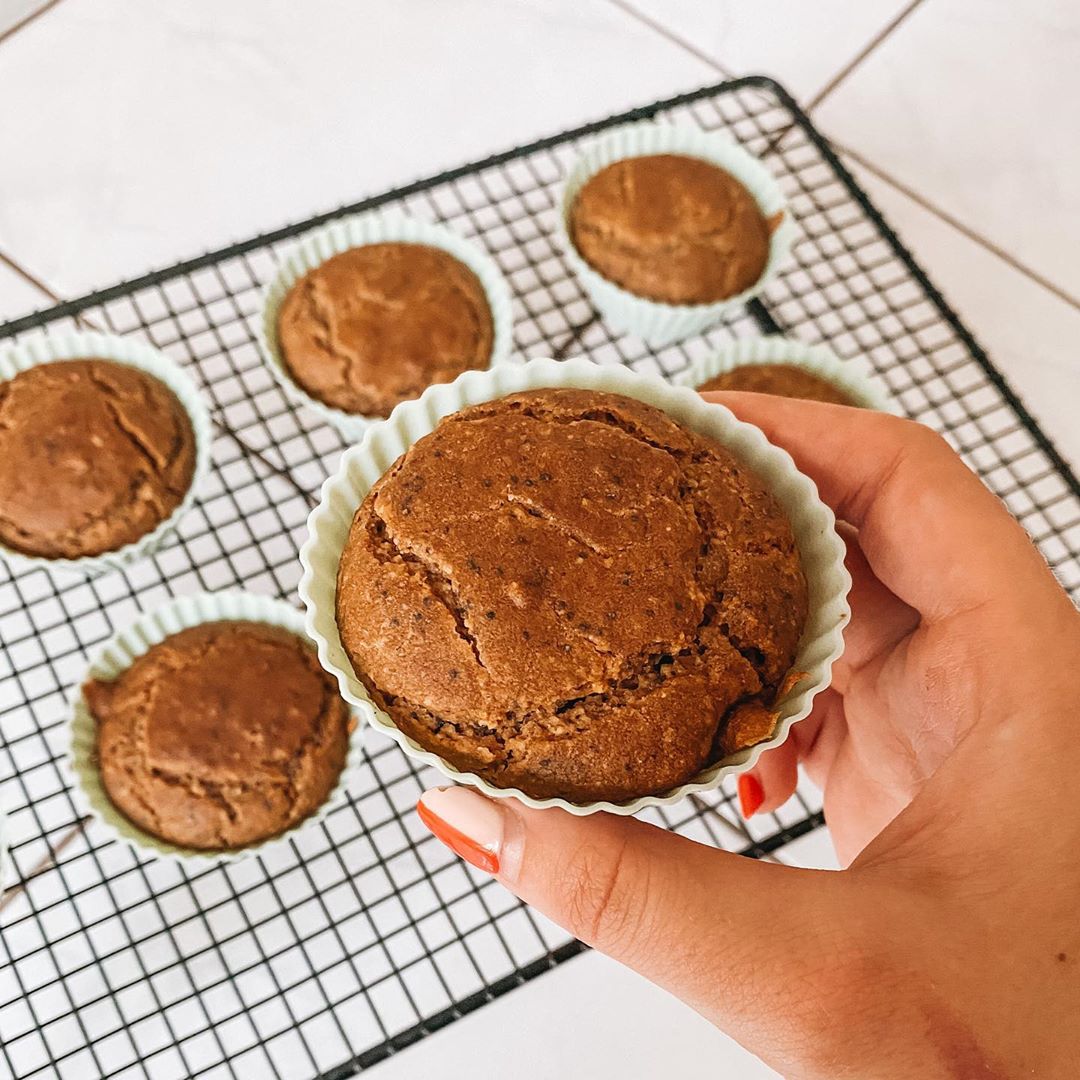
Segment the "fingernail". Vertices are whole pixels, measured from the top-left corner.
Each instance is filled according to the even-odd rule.
[[[752,773],[744,773],[738,777],[738,794],[742,816],[746,819],[751,818],[761,806],[764,800],[764,792],[760,780]]]
[[[423,823],[437,838],[458,855],[472,865],[491,874],[499,874],[504,850],[507,831],[506,811],[494,801],[467,787],[448,787],[429,790],[423,794],[417,805],[417,812]]]

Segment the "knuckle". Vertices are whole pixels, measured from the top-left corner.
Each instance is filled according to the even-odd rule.
[[[943,435],[926,425],[912,421],[903,421],[910,426],[909,436],[916,447],[925,455],[939,457],[945,455],[954,456],[955,452]]]
[[[649,909],[649,893],[648,874],[635,859],[628,842],[624,838],[613,846],[587,846],[577,850],[567,876],[568,883],[566,899],[568,928],[576,937],[604,951],[615,950],[624,955],[635,947],[644,913]]]
[[[893,430],[891,461],[860,494],[858,502],[869,503],[887,489],[897,498],[915,497],[926,488],[928,476],[951,467],[951,460],[957,456],[946,440],[934,430],[920,423],[897,417],[887,417],[886,421]]]
[[[883,432],[888,432],[895,444],[901,448],[906,448],[909,452],[916,451],[922,454],[940,454],[944,452],[952,452],[947,440],[932,428],[922,423],[907,418],[880,413],[879,419]]]

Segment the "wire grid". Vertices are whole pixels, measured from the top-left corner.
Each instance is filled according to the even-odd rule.
[[[315,414],[289,404],[258,355],[253,332],[260,292],[289,238],[334,215],[326,215],[1,327],[0,336],[71,323],[144,336],[186,366],[201,385],[215,417],[214,469],[171,544],[128,569],[85,580],[57,572],[0,570],[0,804],[7,809],[15,882],[0,901],[0,1071],[15,1077],[344,1077],[372,1064],[582,950],[582,946],[443,848],[417,822],[412,810],[421,789],[438,779],[373,732],[347,802],[286,846],[266,855],[193,873],[169,862],[142,859],[79,820],[60,772],[68,696],[100,644],[137,614],[175,595],[236,586],[294,600],[305,518],[344,444]],[[1080,490],[1072,475],[790,97],[770,79],[752,78],[712,87],[524,147],[334,213],[388,203],[479,238],[513,286],[516,352],[524,356],[577,354],[672,376],[695,354],[732,338],[780,328],[807,341],[827,341],[841,357],[864,354],[908,414],[943,432],[1028,529],[1067,590],[1080,592]],[[553,239],[557,187],[581,140],[612,123],[654,115],[726,131],[768,162],[788,196],[800,230],[791,264],[749,310],[702,338],[656,352],[610,334],[591,309]],[[704,842],[764,858],[821,824],[820,800],[805,789],[783,811],[747,825],[733,812],[731,786],[647,816]]]

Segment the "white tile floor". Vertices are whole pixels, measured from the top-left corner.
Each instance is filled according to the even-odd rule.
[[[1080,438],[1073,418],[1080,400],[1080,195],[1080,131],[1072,114],[1080,94],[1080,7],[1065,0],[1026,5],[970,0],[867,0],[863,3],[728,0],[415,0],[407,4],[258,1],[123,4],[118,0],[62,0],[5,38],[4,31],[36,5],[21,0],[0,0],[0,144],[5,150],[0,190],[0,255],[61,296],[70,296],[457,162],[733,73],[771,73],[809,106],[822,129],[858,157],[857,176],[1073,463],[1080,463]],[[581,1074],[600,1080],[701,1070],[722,1078],[774,1075],[669,998],[599,957],[586,955],[387,1062],[377,1073],[387,1079],[433,1072],[451,1078],[483,1071],[532,1079]],[[0,319],[42,306],[50,297],[0,261]],[[825,838],[818,833],[789,854],[809,866],[829,863]]]
[[[845,0],[772,0],[768,3],[746,0],[626,0],[625,9],[640,13],[712,60],[725,73],[735,75],[762,73],[775,75],[803,105],[810,102],[910,5],[910,0],[863,0],[855,5]]]
[[[308,4],[300,20],[294,2],[247,0],[127,4],[124,0],[66,0],[5,42],[0,79],[0,145],[21,148],[16,169],[6,168],[0,205],[0,244],[63,295],[74,295],[144,269],[281,224],[521,141],[707,81],[712,69],[606,2],[462,0],[360,5]],[[77,66],[67,78],[45,77],[41,60],[66,56]]]
[[[1019,6],[1006,0],[926,0],[819,106],[816,117],[825,130],[1071,296],[1080,301],[1080,270],[1074,244],[1080,236],[1080,200],[1077,196],[1077,176],[1080,165],[1080,126],[1076,122],[1080,20],[1073,0],[1043,0],[1021,15]]]

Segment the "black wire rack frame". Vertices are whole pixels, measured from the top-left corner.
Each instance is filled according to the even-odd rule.
[[[139,612],[184,593],[237,586],[295,601],[306,515],[344,446],[336,432],[285,398],[258,355],[254,333],[261,288],[292,238],[344,214],[386,206],[445,223],[481,244],[500,265],[514,292],[515,351],[522,356],[577,354],[671,377],[695,356],[735,337],[781,332],[830,346],[842,358],[864,355],[905,413],[941,431],[1022,522],[1069,593],[1080,593],[1080,486],[1065,462],[802,110],[774,80],[754,76],[705,88],[534,142],[0,325],[0,340],[36,330],[79,326],[144,337],[184,365],[202,389],[216,423],[212,472],[174,538],[154,556],[90,580],[38,569],[16,572],[0,563],[0,806],[7,810],[13,879],[0,900],[0,1076],[30,1077],[344,1077],[359,1072],[577,954],[584,947],[450,854],[419,825],[412,810],[422,788],[437,780],[376,733],[365,734],[366,754],[344,805],[270,854],[195,870],[136,855],[79,818],[61,771],[68,697],[97,647]],[[765,160],[784,190],[798,227],[792,260],[760,299],[707,335],[657,351],[611,333],[591,308],[554,238],[558,186],[581,144],[616,123],[655,117],[723,131]],[[729,786],[645,816],[701,841],[759,858],[798,859],[793,843],[822,824],[819,796],[804,789],[779,813],[742,823]]]

